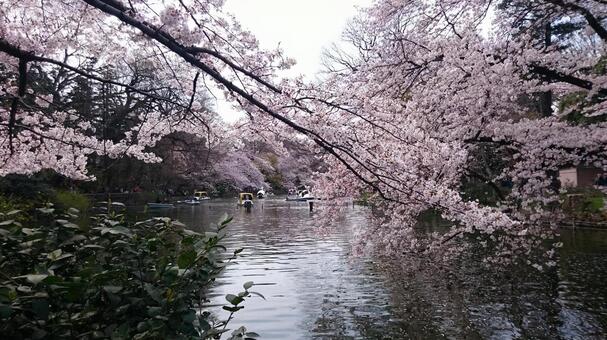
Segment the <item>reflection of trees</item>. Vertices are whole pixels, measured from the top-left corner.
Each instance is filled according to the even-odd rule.
[[[443,334],[448,337],[471,339],[478,338],[553,338],[587,338],[591,339],[604,337],[607,319],[605,300],[607,289],[605,285],[605,269],[596,277],[596,268],[605,268],[604,256],[584,256],[576,254],[561,258],[558,271],[538,272],[527,267],[514,267],[507,270],[491,270],[470,259],[465,260],[450,268],[440,268],[424,263],[409,260],[405,263],[393,263],[377,266],[390,290],[393,312],[407,325],[404,334],[412,338],[434,337]]]
[[[448,266],[438,266],[429,261],[414,259],[381,262],[378,258],[347,258],[348,237],[335,230],[322,238],[314,233],[315,222],[306,209],[288,209],[284,206],[274,207],[267,205],[263,213],[241,214],[247,223],[237,220],[231,226],[230,248],[245,245],[249,248],[239,265],[250,274],[251,268],[257,265],[260,271],[267,267],[283,273],[285,280],[275,280],[280,293],[290,296],[277,308],[287,314],[298,312],[289,321],[298,322],[297,333],[316,339],[504,339],[514,338],[531,339],[604,339],[607,326],[607,268],[605,247],[595,233],[575,237],[575,244],[565,237],[558,269],[541,273],[523,266],[499,270],[483,267],[471,256]],[[339,223],[345,226],[364,221],[353,221],[354,214],[349,214]],[[276,306],[277,300],[271,300],[267,303]]]

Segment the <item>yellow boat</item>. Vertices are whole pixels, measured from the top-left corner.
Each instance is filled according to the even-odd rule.
[[[246,207],[247,205],[252,206],[253,204],[253,202],[254,194],[250,193],[240,193],[239,196],[239,200],[238,205],[240,206],[244,206]]]
[[[193,195],[194,198],[199,201],[202,200],[209,200],[210,198],[207,192],[205,191],[195,191]]]

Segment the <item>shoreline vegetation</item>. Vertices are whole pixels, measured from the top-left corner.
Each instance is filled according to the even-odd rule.
[[[251,290],[253,282],[244,283],[242,292],[227,295],[225,309],[231,313],[227,320],[218,320],[206,310],[206,292],[228,263],[237,257],[242,248],[228,253],[222,242],[231,219],[226,217],[215,226],[214,232],[198,233],[187,229],[178,221],[167,218],[154,218],[129,223],[122,212],[124,204],[114,203],[107,206],[106,212],[97,214],[84,221],[76,208],[62,209],[50,204],[29,206],[24,210],[3,210],[0,216],[0,334],[9,339],[77,338],[88,339],[101,338],[124,339],[165,338],[178,339],[214,339],[225,333],[230,335],[229,339],[258,336],[242,327],[232,331],[227,328],[232,315],[242,308],[242,302],[253,295],[262,296]]]

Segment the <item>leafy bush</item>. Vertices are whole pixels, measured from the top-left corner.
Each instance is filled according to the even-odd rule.
[[[594,214],[601,213],[604,207],[604,194],[600,190],[589,188],[571,188],[561,197],[566,211],[576,214]]]
[[[232,312],[228,321],[216,321],[203,307],[208,300],[205,295],[208,288],[225,266],[240,250],[226,257],[224,246],[220,244],[229,218],[220,223],[215,233],[198,233],[184,229],[181,223],[165,218],[155,218],[135,223],[126,223],[124,216],[113,211],[98,215],[86,224],[78,225],[78,211],[73,208],[61,213],[51,205],[27,213],[35,215],[34,222],[25,226],[15,218],[21,212],[13,211],[1,215],[0,230],[0,333],[5,338],[85,338],[139,339],[148,338],[166,339],[217,338],[227,330],[226,325],[245,298],[257,293],[248,291],[254,283],[246,282],[243,293],[225,296],[230,305],[223,308]],[[234,338],[253,338],[257,335],[241,327],[232,333]]]
[[[54,195],[54,201],[57,203],[58,207],[67,209],[71,207],[83,212],[87,210],[90,206],[90,202],[89,198],[82,194],[77,192],[65,190],[57,190]]]
[[[23,210],[29,210],[33,208],[33,204],[25,200],[18,198],[7,196],[0,194],[0,212],[12,212],[16,211],[19,212]],[[16,213],[12,215],[15,220],[19,222],[24,223],[30,220],[31,218],[25,214],[16,214]]]

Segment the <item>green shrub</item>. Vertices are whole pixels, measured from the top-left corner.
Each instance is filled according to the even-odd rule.
[[[588,188],[572,188],[567,191],[567,193],[562,195],[562,200],[565,206],[565,210],[577,214],[594,214],[601,213],[604,207],[604,195],[600,190]]]
[[[216,321],[203,307],[208,301],[205,295],[209,287],[225,266],[240,250],[226,257],[225,249],[220,243],[229,220],[224,220],[217,228],[217,232],[201,234],[185,229],[181,223],[165,218],[155,218],[131,224],[125,221],[124,216],[112,211],[98,215],[86,224],[78,224],[78,211],[73,208],[63,212],[49,205],[27,212],[35,218],[27,226],[14,219],[20,212],[14,211],[3,215],[0,225],[0,333],[5,338],[85,338],[140,339],[149,338],[164,339],[217,338],[226,331],[227,321]],[[230,305],[223,308],[233,313],[237,312],[245,298],[257,293],[249,291],[254,283],[246,282],[242,293],[225,296]],[[242,336],[251,338],[257,335],[239,327],[233,334],[233,339]]]
[[[13,213],[11,218],[17,221],[17,222],[24,223],[30,220],[30,216],[20,213],[18,214],[14,212],[20,212],[24,210],[32,209],[33,205],[26,200],[9,197],[0,194],[0,218],[2,218],[8,213]]]
[[[54,195],[54,201],[58,207],[63,209],[74,208],[82,212],[87,211],[90,206],[90,201],[88,197],[80,193],[72,191],[64,190],[57,190]]]

